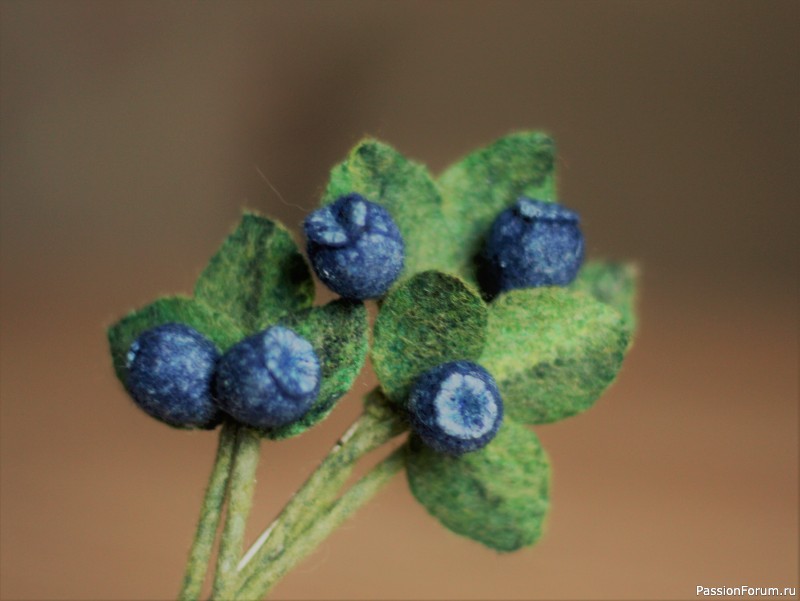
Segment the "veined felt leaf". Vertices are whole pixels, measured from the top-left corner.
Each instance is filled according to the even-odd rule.
[[[486,341],[487,325],[487,308],[477,291],[458,277],[435,271],[427,271],[416,275],[395,286],[384,299],[374,325],[374,338],[372,352],[373,365],[384,393],[395,403],[405,404],[412,384],[421,373],[441,363],[461,359],[474,360],[479,357]]]
[[[351,387],[364,364],[368,348],[368,325],[366,308],[361,301],[339,299],[322,306],[288,314],[279,320],[280,324],[288,327],[310,342],[320,361],[322,372],[322,380],[318,397],[313,406],[300,420],[265,433],[269,438],[282,439],[300,434],[326,417],[332,410],[337,402]],[[262,323],[258,328],[266,328],[271,323]]]
[[[450,235],[447,223],[442,212],[442,199],[426,167],[409,160],[390,146],[376,140],[368,138],[361,141],[349,154],[347,159],[332,169],[329,182],[322,199],[322,205],[333,202],[342,196],[355,192],[387,209],[397,225],[405,241],[405,262],[402,277],[429,269],[451,270],[455,265],[455,237]]]
[[[185,297],[176,296],[163,298],[132,312],[108,328],[107,332],[115,373],[124,385],[127,377],[126,357],[132,343],[143,331],[168,323],[181,323],[192,327],[210,339],[222,353],[243,337],[242,331],[228,316],[209,307],[201,301]]]
[[[556,287],[513,290],[500,296],[490,305],[487,343],[480,361],[495,377],[504,400],[507,415],[518,421],[528,424],[550,423],[576,414],[589,408],[613,380],[621,366],[628,344],[630,333],[619,312],[587,295]]]
[[[444,171],[437,181],[444,201],[446,217],[452,233],[459,241],[457,272],[469,281],[475,281],[476,259],[480,253],[486,236],[494,220],[500,212],[510,206],[522,195],[546,202],[554,202],[556,198],[554,169],[555,157],[555,147],[552,139],[541,132],[519,132],[502,137],[489,146],[473,152]]]
[[[252,213],[246,213],[237,228],[228,237],[198,278],[195,287],[195,296],[210,306],[231,316],[245,333],[250,334],[256,331],[257,324],[265,321],[274,322],[284,313],[309,307],[313,300],[314,287],[309,268],[288,231],[279,223]]]
[[[596,299],[617,309],[632,332],[635,332],[636,324],[635,304],[636,300],[636,287],[638,276],[638,269],[634,264],[602,261],[590,261],[583,265],[575,281],[570,285],[570,289],[587,293]]]
[[[535,434],[519,424],[506,420],[494,440],[482,449],[456,457],[438,453],[425,446],[415,435],[411,437],[407,466],[408,481],[412,492],[419,502],[446,527],[456,533],[470,538],[498,551],[513,551],[536,542],[540,536],[549,505],[550,469],[548,459]]]

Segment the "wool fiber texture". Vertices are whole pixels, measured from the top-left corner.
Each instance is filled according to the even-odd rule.
[[[495,377],[504,400],[508,416],[527,424],[549,423],[577,414],[591,407],[616,376],[621,366],[631,334],[617,311],[587,295],[556,287],[541,288],[516,290],[501,295],[490,305],[487,343],[480,361]]]
[[[478,292],[458,277],[434,271],[427,271],[416,275],[394,287],[384,300],[374,326],[374,338],[372,350],[373,365],[384,392],[391,401],[406,406],[412,382],[423,372],[445,362],[459,360],[477,360],[486,342],[488,311]]]
[[[181,323],[195,329],[215,343],[219,351],[224,351],[242,338],[243,334],[235,322],[225,315],[194,299],[178,296],[163,298],[130,313],[106,330],[114,368],[119,379],[126,387],[128,374],[127,353],[134,340],[145,331],[168,323]]]
[[[333,168],[322,201],[323,206],[337,201],[340,197],[356,193],[385,208],[391,215],[402,235],[405,245],[405,262],[401,277],[408,277],[418,272],[435,269],[451,272],[460,246],[455,232],[451,233],[444,211],[442,197],[426,167],[409,160],[390,146],[371,138],[365,138],[355,147],[344,161]]]
[[[575,279],[584,257],[584,242],[577,213],[559,204],[543,202],[522,197],[511,207],[501,212],[492,225],[485,247],[482,268],[478,271],[482,288],[492,295],[512,289],[548,286],[565,286]]]
[[[321,368],[321,382],[319,394],[309,410],[297,420],[286,425],[265,430],[264,434],[273,439],[282,439],[300,434],[325,418],[335,406],[337,401],[350,390],[364,364],[368,350],[369,332],[366,309],[363,302],[345,299],[339,299],[320,307],[316,307],[284,316],[278,323],[293,330],[310,342],[320,360]]]
[[[312,304],[314,291],[313,281],[308,267],[289,232],[279,223],[252,213],[246,213],[235,231],[229,235],[217,253],[213,256],[195,284],[195,298],[215,309],[230,316],[247,335],[258,331],[258,324],[266,320],[272,323],[287,312],[306,308]]]
[[[411,491],[424,507],[446,527],[456,533],[470,538],[498,551],[509,552],[534,543],[541,536],[543,524],[549,505],[550,469],[548,459],[535,434],[519,424],[506,420],[494,440],[482,449],[456,457],[437,452],[423,443],[415,435],[411,439],[407,463],[407,474]]]
[[[304,223],[308,255],[315,273],[328,288],[346,298],[361,299],[377,298],[383,296],[402,271],[404,260],[404,245],[402,236],[390,213],[383,207],[367,200],[359,194],[351,193],[309,214]]]
[[[424,373],[415,382],[410,395],[409,408],[410,420],[413,428],[426,445],[437,451],[456,456],[482,448],[495,437],[503,418],[503,403],[497,386],[491,375],[483,367],[468,361],[456,361],[442,364]]]
[[[289,329],[281,326],[275,326],[247,338],[229,349],[219,362],[216,378],[216,399],[221,408],[238,421],[254,428],[271,428],[286,425],[298,419],[311,407],[319,392],[321,377],[320,362],[312,346],[308,341]]]
[[[581,269],[575,281],[570,285],[571,289],[589,294],[599,301],[616,309],[622,317],[625,324],[632,334],[636,331],[637,322],[636,315],[636,293],[638,274],[638,268],[635,264],[604,261],[588,261]]]
[[[450,167],[439,177],[437,184],[442,196],[450,238],[457,244],[456,263],[447,269],[474,283],[477,279],[477,262],[491,226],[499,213],[514,204],[520,196],[539,199],[545,202],[554,202],[556,198],[555,183],[555,144],[548,135],[538,132],[519,132],[502,137],[486,147],[474,151]]]
[[[191,327],[176,323],[169,323],[147,330],[135,339],[127,352],[127,389],[138,406],[151,416],[173,427],[190,429],[194,428],[211,429],[221,421],[221,415],[212,398],[212,379],[219,355],[213,343]]]
[[[425,166],[409,160],[388,145],[370,138],[364,139],[351,151],[346,160],[333,168],[322,201],[325,206],[348,194],[357,193],[386,208],[396,222],[405,242],[405,266],[400,278],[406,278],[423,271],[436,270],[457,274],[472,284],[477,283],[477,263],[491,224],[500,212],[510,206],[521,196],[537,198],[547,202],[555,201],[555,147],[551,137],[539,132],[517,132],[499,139],[488,146],[471,153],[448,169],[435,181]]]

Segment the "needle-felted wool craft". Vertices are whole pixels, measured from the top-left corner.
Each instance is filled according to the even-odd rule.
[[[227,506],[212,584],[212,599],[257,599],[403,469],[414,497],[446,529],[504,553],[533,544],[542,536],[550,505],[551,465],[532,426],[558,421],[590,409],[617,376],[635,333],[636,268],[628,264],[584,260],[584,242],[577,213],[557,203],[554,141],[540,132],[518,132],[471,153],[434,178],[425,167],[375,139],[364,139],[332,170],[319,207],[303,223],[311,269],[288,231],[275,221],[248,212],[199,276],[192,297],[168,296],[132,312],[108,329],[114,371],[138,404],[157,419],[182,428],[210,428],[222,421],[219,445],[179,598],[184,601],[200,599],[223,509]],[[241,553],[261,441],[295,437],[321,422],[353,386],[369,352],[378,383],[365,397],[363,412],[247,552]],[[407,432],[408,440],[348,487],[354,467],[364,455]],[[312,270],[324,284],[344,298],[314,307]],[[376,299],[371,336],[364,299]]]
[[[220,422],[221,415],[212,399],[212,379],[219,355],[213,343],[191,327],[178,323],[168,323],[143,332],[131,345],[127,354],[127,388],[137,405],[150,415],[170,425],[181,428],[213,428]]]
[[[482,283],[492,295],[513,289],[547,286],[565,286],[575,279],[584,257],[584,242],[577,213],[557,203],[539,201],[521,197],[512,207],[502,212],[493,223],[487,239],[484,260]]]
[[[422,374],[416,381],[409,397],[409,411],[412,428],[426,445],[439,452],[455,456],[484,447],[497,433],[503,418],[503,405],[499,390],[492,376],[483,367],[468,361],[456,361],[442,364]]]
[[[346,298],[364,299],[381,297],[402,271],[404,259],[404,243],[398,228],[387,209],[367,200],[358,194],[349,194],[310,214],[303,225],[308,242],[308,255],[315,272],[322,282],[332,290]]]
[[[310,409],[319,392],[321,376],[321,370],[319,360],[310,343],[286,327],[273,326],[240,342],[227,351],[220,361],[216,376],[216,399],[221,409],[242,423],[255,428],[273,428],[286,425],[299,419]]]

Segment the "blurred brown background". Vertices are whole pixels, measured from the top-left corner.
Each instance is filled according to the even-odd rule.
[[[0,595],[5,599],[166,599],[176,594],[215,445],[213,434],[174,432],[137,412],[113,377],[103,329],[117,317],[165,292],[190,292],[194,278],[246,206],[274,215],[296,228],[316,202],[329,170],[365,132],[376,135],[438,171],[460,155],[514,129],[546,128],[558,141],[562,200],[582,213],[590,254],[637,259],[643,267],[640,337],[617,383],[590,413],[538,430],[555,465],[553,506],[547,535],[537,547],[503,557],[443,530],[413,499],[401,476],[275,590],[275,598],[366,599],[695,598],[696,586],[798,586],[798,373],[797,320],[800,3],[768,2],[386,2],[158,3],[2,2],[1,78],[2,294],[2,517]],[[360,409],[355,393],[319,428],[299,439],[264,446],[251,537],[268,522]],[[282,202],[256,171],[260,168],[289,204]],[[373,385],[367,373],[357,391]]]

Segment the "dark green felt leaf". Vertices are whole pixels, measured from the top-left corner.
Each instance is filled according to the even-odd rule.
[[[636,285],[638,277],[638,269],[634,264],[602,261],[590,261],[583,265],[575,281],[570,285],[570,289],[587,293],[600,301],[613,307],[619,311],[631,331],[635,331],[636,325],[635,303],[636,299]]]
[[[486,234],[497,215],[523,195],[539,200],[552,202],[556,200],[554,171],[555,149],[553,140],[545,134],[537,132],[520,132],[503,137],[486,147],[475,151],[447,169],[437,181],[445,204],[445,210],[451,236],[457,237],[460,241],[457,272],[470,281],[475,281],[475,257],[480,253]]]
[[[281,224],[264,217],[248,213],[243,216],[238,228],[229,236],[201,274],[195,286],[195,296],[210,306],[231,316],[247,334],[254,333],[258,324],[266,320],[273,322],[287,312],[306,308],[312,304],[314,289],[309,269],[290,234]]]
[[[191,326],[212,340],[222,353],[243,337],[243,333],[228,316],[212,309],[203,303],[189,298],[176,296],[160,299],[142,308],[132,312],[107,329],[107,333],[115,372],[124,385],[127,377],[126,356],[132,342],[145,330],[168,323],[181,323]]]
[[[266,433],[271,439],[283,439],[300,434],[323,419],[331,412],[339,398],[349,390],[363,366],[368,349],[368,325],[366,307],[359,301],[340,299],[321,307],[316,307],[284,316],[279,322],[307,339],[315,349],[322,367],[322,381],[319,396],[310,410],[298,421]],[[259,327],[264,328],[272,324],[264,323]]]
[[[372,355],[373,365],[383,390],[392,401],[405,404],[412,382],[423,372],[441,363],[461,359],[474,360],[479,357],[486,341],[487,307],[475,290],[458,277],[435,271],[427,271],[416,275],[394,287],[383,302],[375,322]]]
[[[550,469],[548,459],[535,434],[518,424],[506,419],[495,439],[482,449],[459,457],[453,457],[435,452],[412,436],[407,465],[408,480],[413,494],[424,507],[446,527],[456,533],[470,538],[498,551],[513,551],[536,542],[540,536],[549,505]]]
[[[449,235],[442,211],[442,199],[426,167],[410,161],[391,147],[376,140],[367,138],[361,141],[349,154],[346,160],[332,169],[328,185],[323,196],[322,203],[327,204],[349,193],[358,193],[373,202],[380,204],[388,210],[397,224],[403,236],[406,250],[404,276],[431,269],[450,270],[455,266],[454,250],[455,238]]]
[[[495,376],[504,400],[507,415],[523,423],[532,424],[553,422],[581,412],[589,408],[613,380],[621,366],[628,344],[630,333],[620,314],[614,309],[584,294],[554,287],[515,290],[499,296],[490,306],[487,343],[480,362]]]

